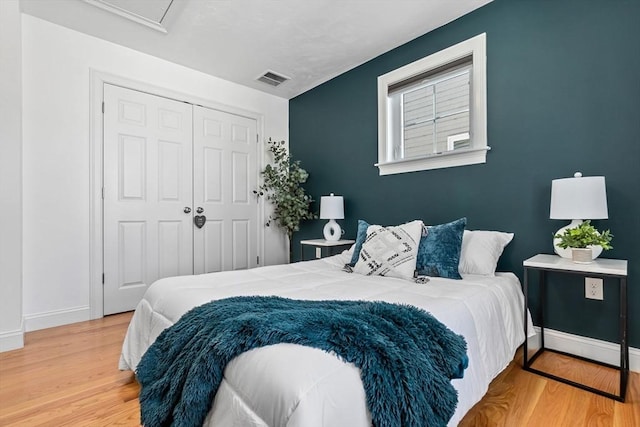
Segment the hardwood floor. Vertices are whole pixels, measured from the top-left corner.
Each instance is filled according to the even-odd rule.
[[[0,354],[0,426],[139,426],[138,385],[132,373],[118,371],[117,366],[121,343],[132,313],[126,313],[92,321],[27,333],[25,339],[25,348]],[[523,371],[521,367],[521,351],[512,362],[493,382],[487,394],[467,415],[459,425],[464,427],[497,426],[511,427],[528,426],[604,426],[625,427],[640,426],[640,373],[631,373],[626,403],[621,403]],[[539,361],[551,369],[561,369],[563,373],[584,379],[589,378],[602,384],[615,383],[617,376],[605,368],[593,372],[591,364],[587,370],[584,363],[555,356]]]
[[[459,425],[460,427],[511,426],[577,427],[581,426],[624,427],[640,426],[640,373],[630,373],[625,404],[522,370],[522,347],[509,366],[492,382],[485,397],[472,408]],[[535,367],[542,370],[613,393],[618,393],[619,378],[617,371],[546,351],[536,362]]]
[[[120,372],[117,367],[121,344],[132,313],[126,313],[97,320],[27,333],[25,337],[25,348],[0,354],[0,426],[139,426],[138,385],[132,372]]]

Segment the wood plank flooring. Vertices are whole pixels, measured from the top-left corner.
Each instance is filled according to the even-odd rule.
[[[25,337],[25,348],[0,354],[0,426],[139,426],[138,385],[132,372],[120,372],[117,367],[121,345],[132,313],[126,313],[97,320],[27,333]]]
[[[0,426],[92,426],[139,426],[138,385],[132,373],[118,371],[117,366],[121,344],[132,313],[124,313],[97,320],[27,333],[25,337],[25,348],[0,354]],[[631,373],[626,403],[621,403],[521,370],[521,352],[517,353],[513,363],[493,381],[487,394],[467,415],[460,423],[461,427],[578,426],[628,427],[640,426],[640,373]],[[555,355],[539,361],[545,364],[545,369],[559,369],[578,378],[591,378],[604,384],[616,382],[617,374],[606,369],[593,372],[592,365]]]

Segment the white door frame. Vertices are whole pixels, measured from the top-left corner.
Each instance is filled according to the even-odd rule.
[[[102,71],[90,69],[90,199],[90,318],[95,319],[103,317],[103,285],[102,281],[103,267],[103,202],[102,198],[103,178],[103,116],[102,112],[103,94],[103,87],[106,83],[150,94],[185,102],[242,116],[256,120],[258,136],[257,164],[261,171],[265,167],[264,144],[264,118],[262,114],[227,105],[211,100],[197,97]],[[264,227],[258,227],[258,252],[260,259],[259,265],[263,265],[264,255]],[[265,224],[264,202],[262,197],[258,205],[258,224]]]

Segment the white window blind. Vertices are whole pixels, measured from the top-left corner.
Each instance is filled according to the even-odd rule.
[[[398,110],[400,126],[397,126],[391,160],[399,160],[428,156],[454,150],[470,147],[470,123],[469,116],[471,67],[468,63],[409,84],[394,88],[390,95],[392,109]]]
[[[399,110],[402,125],[397,127],[392,159],[397,160],[428,156],[458,149],[470,147],[470,80],[471,66],[466,64],[425,78],[420,81],[394,88],[390,96],[392,107]]]

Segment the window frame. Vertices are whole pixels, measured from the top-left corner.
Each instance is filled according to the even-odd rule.
[[[384,175],[484,163],[486,162],[486,153],[490,148],[487,143],[487,111],[486,100],[487,96],[486,73],[486,32],[476,36],[380,76],[377,81],[378,95],[378,162],[374,165],[379,168],[379,174]],[[389,122],[392,118],[390,113],[389,90],[430,71],[445,68],[450,65],[454,67],[457,62],[467,57],[471,58],[470,129],[472,147],[418,157],[394,160],[390,158],[394,143],[391,139]]]

